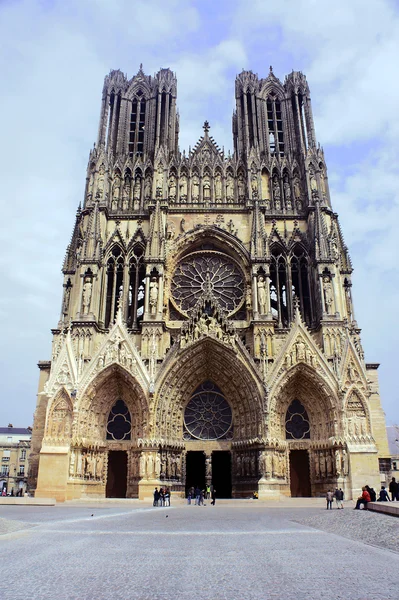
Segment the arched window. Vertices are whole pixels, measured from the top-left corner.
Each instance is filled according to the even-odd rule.
[[[275,247],[272,251],[270,270],[270,293],[272,314],[278,319],[279,327],[288,327],[289,323],[288,303],[287,294],[287,265],[286,256],[279,247]]]
[[[106,440],[117,440],[119,441],[131,439],[131,417],[128,408],[123,400],[119,399],[114,405],[109,414],[107,423]]]
[[[144,135],[145,127],[146,105],[146,101],[141,90],[136,93],[136,97],[132,99],[132,106],[130,119],[129,142],[129,157],[138,156],[142,156],[144,151]]]
[[[143,319],[144,309],[145,283],[145,268],[143,259],[144,257],[144,248],[141,244],[137,244],[134,248],[133,253],[130,258],[129,265],[129,279],[128,302],[128,317],[127,322],[129,327],[136,328],[138,323]]]
[[[299,305],[302,317],[308,326],[310,326],[312,321],[312,315],[311,298],[309,280],[309,264],[307,254],[301,247],[296,246],[291,257],[291,269],[292,289],[293,295],[297,297],[299,301]]]
[[[123,279],[124,259],[121,250],[119,246],[115,246],[112,251],[107,263],[107,271],[106,275],[107,283],[106,302],[105,323],[105,327],[109,326],[115,318],[118,307],[118,298],[123,292]]]
[[[275,92],[272,91],[269,96],[266,102],[266,107],[269,137],[269,148],[271,155],[278,151],[281,157],[284,155],[284,137],[282,113],[280,100],[276,96]]]
[[[233,422],[232,415],[232,410],[229,404],[225,399],[220,389],[212,381],[206,381],[196,389],[186,407],[184,414],[184,439],[190,439],[213,440],[225,438],[231,439]]]
[[[291,402],[286,414],[285,426],[286,438],[288,440],[295,440],[310,439],[310,426],[307,412],[302,404],[299,400],[296,399]]]

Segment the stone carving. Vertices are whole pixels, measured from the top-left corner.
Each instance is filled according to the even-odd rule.
[[[323,280],[323,289],[325,304],[326,313],[330,315],[334,313],[334,298],[332,285],[331,281],[329,277],[324,277]]]
[[[158,284],[157,280],[154,276],[151,280],[150,284],[149,301],[150,307],[150,311],[152,315],[156,315],[157,311],[158,293]]]
[[[203,200],[207,202],[210,201],[211,197],[211,187],[210,180],[209,176],[205,176],[203,182]]]
[[[219,172],[216,176],[215,179],[215,198],[217,202],[220,202],[222,198],[222,178]]]
[[[257,287],[258,297],[258,305],[259,313],[262,315],[266,314],[267,310],[267,301],[266,292],[265,281],[264,279],[261,275],[258,279]]]
[[[245,194],[246,188],[244,178],[241,172],[238,176],[238,184],[237,182],[238,188],[238,195],[241,200],[245,198]]]
[[[172,174],[169,179],[169,183],[168,187],[169,187],[168,195],[169,199],[172,203],[176,201],[176,177]]]
[[[147,200],[151,199],[152,193],[152,179],[150,176],[146,176],[145,181],[145,185],[144,189],[145,199]]]
[[[234,180],[231,174],[229,172],[227,176],[226,187],[226,198],[228,202],[232,202],[234,198]]]
[[[83,286],[82,301],[83,310],[83,314],[88,314],[90,306],[92,294],[92,283],[90,278],[85,278],[85,282]]]
[[[192,183],[192,191],[191,196],[193,201],[198,201],[199,199],[199,179],[197,175],[196,174],[193,178]]]
[[[187,177],[184,173],[180,178],[179,183],[179,193],[180,201],[186,201],[187,199],[187,192],[188,188]]]

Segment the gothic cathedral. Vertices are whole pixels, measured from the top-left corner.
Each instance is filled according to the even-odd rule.
[[[308,83],[301,72],[291,72],[282,83],[271,70],[264,80],[248,70],[238,74],[235,85],[236,107],[232,121],[234,152],[225,155],[211,135],[209,122],[204,123],[202,136],[187,153],[178,149],[179,119],[176,104],[177,77],[167,68],[152,76],[146,76],[142,69],[130,80],[117,69],[105,77],[97,145],[90,151],[83,205],[79,208],[63,266],[64,281],[60,321],[53,331],[52,361],[39,361],[40,381],[34,424],[29,478],[36,497],[51,496],[60,500],[107,497],[148,497],[156,486],[165,486],[182,495],[192,486],[214,485],[219,497],[249,497],[257,490],[260,498],[287,496],[318,496],[334,486],[342,487],[349,499],[365,484],[380,486],[380,471],[389,455],[377,375],[378,364],[365,363],[352,297],[352,265],[336,214],[332,208],[323,151],[316,141]]]

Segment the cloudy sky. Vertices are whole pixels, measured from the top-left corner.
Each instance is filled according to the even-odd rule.
[[[397,371],[399,284],[398,252],[399,192],[399,82],[396,71],[399,58],[399,9],[394,0],[276,0],[57,0],[0,0],[0,69],[2,80],[0,100],[1,240],[0,268],[1,278],[0,309],[1,331],[0,361],[2,388],[0,404],[0,425],[26,426],[32,424],[38,377],[37,360],[50,358],[51,328],[58,324],[62,290],[61,265],[71,233],[76,209],[82,199],[88,152],[96,139],[103,79],[110,69],[119,68],[131,77],[143,62],[145,73],[152,74],[162,67],[170,67],[178,76],[178,101],[181,117],[180,148],[196,144],[204,119],[211,121],[211,132],[220,146],[232,149],[231,120],[234,98],[234,78],[244,67],[266,77],[271,64],[280,80],[293,69],[303,71],[307,76],[312,95],[317,138],[325,150],[334,209],[339,213],[343,231],[353,259],[355,309],[368,362],[381,362],[379,373],[383,405],[389,424],[399,422]]]

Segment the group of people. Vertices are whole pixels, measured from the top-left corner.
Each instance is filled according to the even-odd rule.
[[[344,497],[344,493],[342,489],[340,488],[336,488],[334,492],[330,490],[327,491],[326,496],[327,506],[327,510],[330,509],[332,510],[332,506],[334,498],[335,498],[336,504],[337,509],[343,509],[344,507],[343,503]]]
[[[216,498],[216,490],[213,485],[207,485],[206,488],[201,490],[198,486],[189,488],[187,496],[187,501],[190,506],[193,499],[195,504],[199,506],[204,505],[204,499],[212,499],[211,504],[215,506]]]
[[[153,495],[154,500],[153,501],[153,506],[170,506],[170,492],[169,488],[165,487],[161,487],[159,490],[156,486]]]

